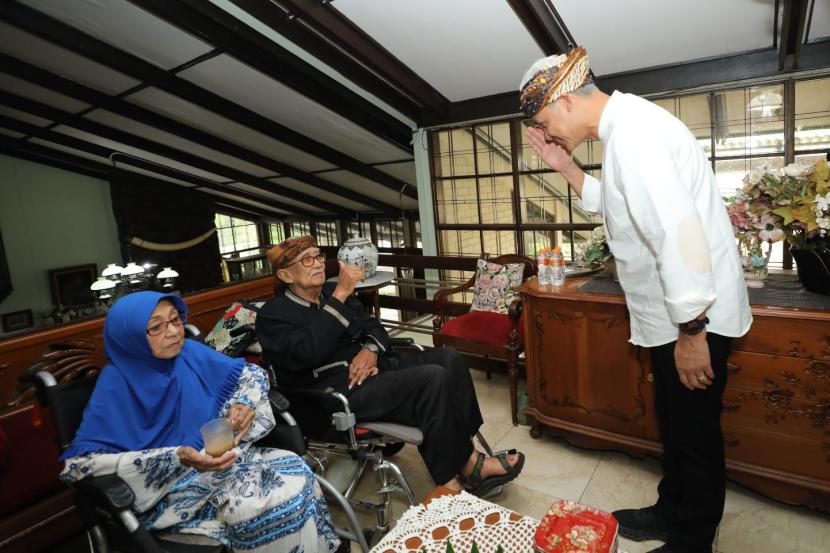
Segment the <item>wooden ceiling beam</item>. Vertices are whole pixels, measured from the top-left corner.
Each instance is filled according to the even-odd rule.
[[[576,44],[572,36],[567,29],[553,6],[543,0],[508,0],[509,4],[533,39],[546,55],[551,55],[569,52],[570,47]]]
[[[299,19],[282,7],[272,2],[264,2],[260,0],[230,0],[237,6],[276,32],[337,71],[347,79],[391,106],[407,117],[416,120],[419,112],[423,105],[414,97],[405,93],[382,76],[371,70],[361,61],[356,60],[327,37],[323,36],[306,22]]]
[[[408,197],[418,198],[415,187],[364,163],[229,100],[172,74],[129,53],[125,52],[27,6],[11,0],[0,2],[0,18],[10,24],[82,56],[111,68],[154,87],[158,88],[226,118],[251,128],[277,140],[293,146],[343,169],[357,174],[395,191],[403,190]]]
[[[85,158],[37,144],[25,142],[12,144],[0,143],[0,152],[10,156],[103,180],[108,180],[114,171],[123,171],[155,183],[171,186],[177,186],[175,183],[149,176],[142,173],[137,173],[122,169],[115,169],[110,165],[93,161]],[[202,194],[206,194],[217,204],[226,204],[236,209],[243,210],[253,215],[282,220],[286,218],[287,214],[269,210],[265,210],[261,207],[247,203],[219,197],[204,191],[201,187],[195,186],[191,189]]]
[[[296,20],[300,20],[320,36],[336,45],[346,55],[340,54],[343,59],[350,57],[358,61],[379,77],[390,83],[398,90],[402,91],[409,97],[414,98],[424,110],[440,113],[449,102],[447,98],[341,13],[330,3],[313,0],[277,0],[293,23],[299,25]],[[266,16],[263,9],[257,9],[254,4],[271,7],[270,12],[274,13],[279,9],[273,2],[263,3],[256,0],[231,0],[236,4],[247,10],[256,10],[261,16]],[[311,44],[310,54],[315,54],[316,48]]]
[[[229,185],[225,185],[156,163],[140,159],[128,154],[117,158],[117,162],[146,170],[198,186],[215,190],[273,206],[284,211],[310,216],[315,214],[299,207],[283,203],[273,199],[237,189]],[[123,153],[116,150],[95,144],[81,139],[50,130],[5,116],[0,115],[0,126],[20,133],[110,160],[113,155]],[[13,148],[17,146],[29,145],[36,146],[27,141],[0,136],[0,140],[6,147]]]
[[[0,90],[0,104],[53,121],[57,124],[70,127],[141,150],[149,152],[193,167],[224,176],[231,180],[240,182],[263,191],[281,195],[290,199],[318,207],[336,213],[350,216],[353,212],[337,204],[326,202],[275,183],[261,179],[252,175],[199,156],[105,125],[41,103]]]
[[[181,0],[129,0],[134,4],[155,16],[219,48],[236,59],[290,88],[313,101],[317,102],[361,127],[408,152],[412,151],[411,140],[413,131],[408,126],[337,81],[242,22],[231,14],[210,2]]]
[[[383,212],[396,213],[397,207],[337,184],[274,159],[252,151],[207,132],[199,130],[177,121],[121,99],[103,93],[4,54],[0,53],[0,72],[4,72],[27,81],[56,91],[64,95],[147,125],[259,166],[270,169],[281,176],[289,177],[314,186],[320,189],[363,204]]]

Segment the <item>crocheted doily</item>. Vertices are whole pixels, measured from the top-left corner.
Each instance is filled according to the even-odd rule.
[[[448,538],[456,553],[469,553],[474,540],[480,553],[494,553],[500,545],[505,552],[514,553],[533,552],[534,532],[540,521],[518,514],[464,492],[457,495],[442,496],[432,500],[427,508],[421,505],[411,507],[402,515],[395,528],[384,537],[371,551],[375,553],[421,552],[426,548],[427,553],[445,553]]]

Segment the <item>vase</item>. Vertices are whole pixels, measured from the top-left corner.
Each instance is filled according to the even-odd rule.
[[[765,254],[758,243],[740,243],[739,248],[740,258],[744,273],[746,286],[749,288],[764,288],[768,275],[768,265],[771,253],[770,247]]]
[[[346,264],[355,265],[363,269],[365,278],[371,278],[375,273],[377,269],[378,257],[378,248],[368,239],[357,235],[347,240],[339,249],[336,258]]]
[[[809,291],[826,295],[830,295],[830,255],[824,251],[813,249],[790,248],[791,253],[797,265],[797,270],[798,276],[804,287]]]

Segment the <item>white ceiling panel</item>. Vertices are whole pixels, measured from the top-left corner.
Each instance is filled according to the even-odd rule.
[[[317,207],[313,205],[302,202],[282,196],[277,193],[268,192],[253,186],[242,183],[235,182],[231,186],[240,190],[266,197],[283,203],[287,205],[291,205],[310,212],[325,212],[326,210]]]
[[[78,150],[59,144],[37,138],[28,139],[28,142],[41,145],[52,149],[86,159],[92,160],[105,165],[110,165],[110,162],[106,158],[88,153],[84,151]]]
[[[664,0],[659,2],[652,0],[568,0],[556,2],[556,8],[577,43],[585,47],[591,59],[591,65],[595,75],[603,75],[710,57],[721,56],[773,46],[774,0]]]
[[[126,100],[147,108],[194,127],[209,132],[254,151],[308,172],[333,168],[332,164],[242,125],[160,90],[151,87],[129,96]]]
[[[281,215],[287,215],[289,213],[264,203],[262,203],[244,198],[239,197],[231,193],[222,192],[208,189],[201,189],[201,191],[214,196],[224,198],[256,207]]]
[[[362,0],[336,0],[333,6],[453,102],[517,89],[522,73],[532,62],[543,55],[506,0],[386,0],[382,2]],[[569,0],[575,5],[584,5],[583,1]]]
[[[58,151],[63,152],[110,166],[112,165],[108,159],[82,151],[67,147],[63,145],[39,139],[29,139],[30,142],[42,145]],[[139,168],[120,163],[118,169],[151,177],[182,186],[189,187],[195,187],[190,183]]]
[[[405,209],[413,209],[418,207],[417,200],[406,196],[402,197],[403,205],[401,202],[401,195],[396,191],[376,183],[373,181],[348,171],[340,170],[323,173],[320,176],[330,181],[365,195],[372,197],[396,207],[402,207]]]
[[[17,58],[64,77],[108,93],[116,94],[137,85],[139,81],[43,40],[33,35],[0,21],[0,51]]]
[[[0,105],[0,114],[8,117],[36,125],[40,127],[44,127],[51,123],[51,121],[13,108],[2,105]]]
[[[417,187],[416,170],[414,161],[400,163],[379,165],[375,167],[375,168],[401,180],[415,187]]]
[[[398,159],[409,154],[324,106],[325,97],[321,97],[322,103],[318,103],[227,55],[221,55],[183,71],[178,75],[300,133],[364,162],[371,163]]]
[[[318,198],[321,200],[340,205],[347,209],[358,211],[373,211],[373,209],[363,204],[342,197],[338,195],[324,190],[315,186],[304,183],[291,178],[278,178],[269,180],[299,192],[307,194]],[[325,178],[324,174],[320,177]]]
[[[830,1],[826,0],[814,0],[811,24],[808,31],[807,40],[812,41],[823,39],[830,38]]]
[[[0,73],[0,89],[65,111],[76,113],[88,107],[90,105],[63,95],[4,73]]]
[[[273,176],[275,172],[266,168],[246,162],[235,157],[190,141],[172,134],[105,110],[98,109],[85,115],[84,117],[135,135],[158,142],[227,166],[240,171],[259,177]]]
[[[21,0],[27,5],[99,39],[156,65],[168,69],[178,66],[211,50],[210,45],[182,31],[125,0]]]
[[[168,168],[176,169],[191,175],[214,181],[221,182],[229,179],[225,176],[217,175],[183,163],[136,148],[89,133],[63,125],[54,128],[55,131],[71,136],[114,150],[137,157],[142,160],[158,163]]]
[[[26,135],[12,130],[7,129],[0,127],[0,134],[11,137],[16,138],[21,138]]]

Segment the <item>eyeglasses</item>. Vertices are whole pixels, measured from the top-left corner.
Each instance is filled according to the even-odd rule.
[[[157,336],[167,331],[168,328],[171,324],[177,327],[181,326],[186,323],[187,319],[186,313],[180,313],[179,314],[166,321],[161,322],[148,327],[146,331],[148,336]]]
[[[324,264],[326,260],[326,254],[321,252],[314,256],[306,256],[300,259],[286,265],[286,268],[297,263],[302,263],[303,266],[308,268],[313,266],[315,261],[319,262],[320,264]]]

